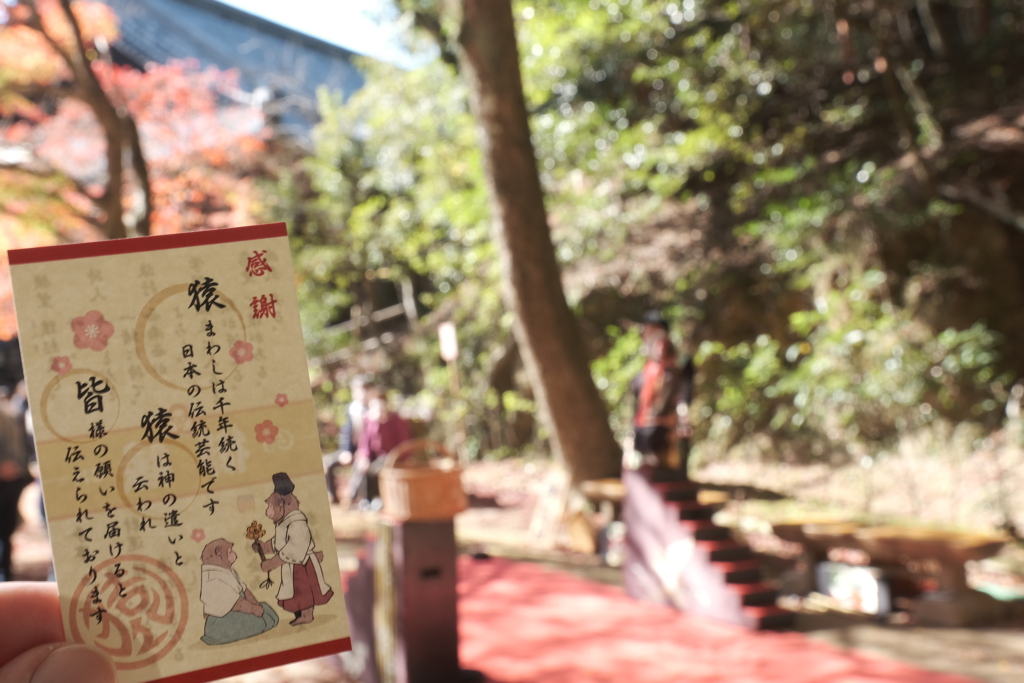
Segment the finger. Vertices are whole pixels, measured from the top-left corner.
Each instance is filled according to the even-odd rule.
[[[45,582],[6,582],[0,584],[0,628],[0,667],[4,665],[18,655],[40,645],[65,641],[61,613],[56,584]],[[31,615],[31,618],[14,619],[12,615]]]
[[[53,643],[35,647],[15,658],[0,669],[0,681],[7,683],[64,683],[71,681],[78,683],[116,683],[116,676],[113,664],[102,652],[84,645],[65,643]]]

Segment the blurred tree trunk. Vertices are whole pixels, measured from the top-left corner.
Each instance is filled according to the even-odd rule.
[[[510,0],[461,0],[460,67],[469,80],[485,163],[485,170],[492,211],[493,233],[502,264],[503,293],[507,307],[515,314],[514,331],[539,408],[557,458],[562,457],[575,481],[618,476],[620,469],[620,450],[609,425],[607,411],[590,374],[578,324],[566,302],[547,218],[527,118]]]
[[[77,94],[92,110],[104,132],[107,144],[106,155],[108,178],[103,195],[94,201],[106,216],[100,226],[109,239],[128,237],[129,227],[137,235],[148,235],[152,208],[152,193],[147,164],[143,156],[138,130],[134,120],[124,104],[116,105],[104,90],[91,65],[92,59],[71,6],[71,0],[60,0],[59,5],[72,37],[71,45],[67,46],[58,41],[44,25],[34,0],[22,0],[28,12],[25,24],[39,32],[54,50],[59,54],[73,74]],[[138,190],[131,195],[131,208],[124,208],[125,176],[124,159],[128,155]]]

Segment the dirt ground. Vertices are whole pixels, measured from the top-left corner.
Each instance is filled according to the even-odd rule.
[[[464,471],[463,482],[472,506],[456,518],[456,531],[461,550],[538,563],[607,584],[621,585],[621,570],[603,565],[599,556],[568,551],[564,547],[567,537],[564,532],[549,533],[540,522],[551,519],[550,497],[553,491],[548,463],[506,460],[473,464]],[[884,622],[791,602],[787,606],[800,608],[796,628],[813,638],[868,651],[930,670],[965,674],[990,683],[1018,683],[1024,679],[1024,620],[981,629],[942,629],[917,627],[902,617]],[[31,487],[23,498],[22,507],[26,521],[15,536],[15,576],[30,580],[45,580],[49,569],[49,544],[38,513],[38,489]],[[345,657],[328,657],[228,679],[236,683],[314,683],[349,680],[345,673]],[[338,555],[343,571],[354,570],[363,535],[377,524],[374,516],[333,506]],[[745,536],[754,549],[776,559],[775,571],[789,563],[792,550],[746,518],[756,518],[757,507],[751,507],[733,519],[745,519]],[[1024,587],[1024,578],[1014,572],[1017,550],[1010,550],[1011,560],[1002,564],[971,568],[970,581],[997,580]],[[707,467],[697,476],[705,481],[730,479],[715,467]],[[752,479],[765,488],[763,477]]]

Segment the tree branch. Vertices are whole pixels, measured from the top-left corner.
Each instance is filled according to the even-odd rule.
[[[60,0],[63,19],[68,22],[73,38],[73,47],[69,50],[62,45],[46,30],[35,0],[23,0],[23,5],[29,12],[24,24],[38,32],[66,63],[74,76],[78,95],[92,110],[104,131],[107,144],[106,154],[108,179],[103,196],[94,201],[106,215],[101,229],[110,238],[127,237],[126,222],[131,223],[137,234],[148,234],[152,204],[152,191],[147,167],[142,151],[137,127],[126,107],[116,106],[105,91],[92,67],[80,26],[72,10],[70,0]],[[124,155],[126,151],[130,153],[131,164],[135,174],[141,199],[126,217],[123,209],[124,177]]]
[[[62,58],[66,63],[70,64],[71,57],[57,41],[44,29],[41,18],[34,0],[24,0],[23,6],[28,10],[28,15],[21,23],[25,26],[37,31],[47,42]]]
[[[150,234],[153,199],[152,187],[149,176],[148,167],[143,154],[139,132],[133,117],[126,112],[122,120],[130,145],[132,167],[136,177],[136,181],[141,201],[135,203],[125,221],[133,227],[136,234],[142,236]]]
[[[930,47],[937,57],[944,58],[946,53],[944,42],[941,32],[932,14],[930,0],[916,0],[916,5],[921,23],[924,30]]]
[[[135,234],[141,236],[150,234],[151,215],[153,208],[153,196],[148,167],[142,149],[140,135],[133,116],[123,106],[118,112],[131,154],[131,165],[136,177],[136,189],[133,193],[133,200],[131,208],[125,213],[125,222],[128,227],[133,229]],[[101,49],[97,46],[100,53],[108,64],[112,64],[109,49]],[[118,93],[121,100],[126,100],[122,93]]]
[[[74,50],[62,53],[79,86],[82,99],[90,106],[104,130],[107,142],[108,183],[100,203],[106,213],[105,230],[109,238],[127,237],[122,214],[123,168],[122,154],[123,146],[120,121],[116,109],[103,90],[86,54],[86,49],[80,26],[73,14],[69,0],[59,0],[65,19],[69,24],[74,38]],[[52,43],[53,39],[44,31],[44,35]]]
[[[937,188],[938,194],[947,200],[959,203],[967,203],[1014,228],[1024,233],[1024,212],[1015,207],[1006,193],[996,190],[992,197],[987,196],[977,188],[965,182],[961,182],[959,187],[949,184],[943,184]]]
[[[919,130],[926,142],[922,151],[926,156],[933,156],[941,150],[944,144],[942,128],[934,116],[933,109],[923,90],[917,86],[913,78],[904,66],[899,63],[893,63],[892,68],[914,111]]]
[[[459,69],[459,63],[457,54],[453,51],[451,44],[438,18],[420,10],[413,10],[413,25],[425,31],[433,37],[439,48],[442,61],[449,65],[458,73]]]

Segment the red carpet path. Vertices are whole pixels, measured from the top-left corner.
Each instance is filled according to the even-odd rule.
[[[617,587],[589,582],[531,564],[459,557],[460,659],[463,667],[482,671],[493,683],[823,683],[978,683],[962,676],[929,672],[857,651],[842,651],[796,633],[752,632],[730,625],[688,617],[665,607],[634,601]]]

